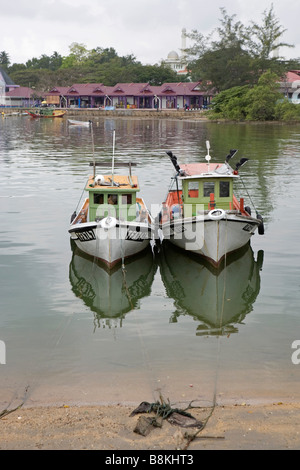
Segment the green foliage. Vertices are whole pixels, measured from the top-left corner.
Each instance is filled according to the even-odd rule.
[[[259,121],[274,120],[300,120],[300,106],[291,103],[286,100],[282,100],[282,96],[278,89],[278,77],[272,71],[266,71],[260,78],[257,85],[252,86],[248,85],[232,88],[221,92],[212,100],[212,109],[209,114],[210,119],[249,120]]]
[[[13,81],[21,86],[33,87],[38,90],[43,91],[47,91],[55,85],[60,86],[70,86],[74,83],[103,83],[108,86],[113,86],[119,82],[123,82],[150,83],[152,85],[159,85],[166,82],[177,82],[183,79],[167,66],[163,65],[142,65],[133,55],[119,56],[114,48],[104,48],[98,47],[89,51],[84,44],[74,42],[69,46],[70,54],[64,57],[55,52],[50,56],[44,54],[39,58],[33,58],[27,61],[26,64],[14,64],[7,70]],[[1,56],[5,59],[7,53],[3,52]]]
[[[62,64],[63,59],[62,58],[57,52],[55,52],[50,56],[48,56],[44,54],[38,59],[39,58],[31,58],[33,59],[27,61],[26,64],[26,68],[29,69],[46,69],[51,70],[53,71],[58,69]]]
[[[272,4],[269,10],[264,10],[261,25],[252,21],[248,27],[235,19],[236,15],[228,15],[225,8],[221,8],[220,26],[206,38],[195,30],[187,36],[194,42],[193,46],[186,51],[189,56],[189,67],[193,81],[202,80],[211,83],[211,87],[219,92],[235,86],[257,83],[260,76],[267,70],[271,70],[279,75],[283,73],[286,65],[282,58],[275,57],[274,53],[281,47],[295,47],[282,41],[282,37],[285,32],[275,15]]]
[[[212,104],[212,111],[209,112],[209,117],[212,119],[219,118],[233,120],[242,120],[246,118],[246,107],[248,103],[247,98],[247,94],[249,90],[249,86],[248,85],[244,86],[239,86],[228,89],[221,92],[213,99]]]
[[[196,81],[200,73],[203,81],[211,82],[213,87],[218,91],[222,91],[233,87],[243,85],[247,83],[251,83],[255,80],[256,76],[253,70],[253,66],[252,60],[248,53],[242,50],[239,45],[231,46],[223,49],[219,49],[212,51],[207,51],[197,62],[191,77]]]
[[[268,120],[275,120],[275,109],[277,101],[282,97],[278,90],[278,85],[279,77],[272,72],[268,71],[260,77],[258,84],[248,91],[247,95],[247,99],[249,103],[246,107],[246,118],[250,120],[259,120],[263,121]]]
[[[0,52],[0,66],[4,69],[6,70],[8,67],[10,63],[10,59],[8,54],[4,51]]]
[[[284,121],[300,121],[300,108],[299,104],[294,104],[290,102],[286,99],[283,99],[276,103],[275,110],[274,118],[277,120]]]

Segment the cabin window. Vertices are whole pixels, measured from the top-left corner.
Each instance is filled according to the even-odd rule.
[[[210,194],[215,192],[214,187],[215,187],[215,183],[213,182],[207,182],[207,181],[203,183],[203,196],[206,197],[210,197]]]
[[[94,194],[94,204],[103,204],[104,202],[104,196],[103,194],[95,193]]]
[[[219,186],[219,196],[222,197],[229,197],[230,193],[230,189],[229,182],[227,181],[220,181]]]
[[[199,184],[198,182],[194,182],[190,181],[189,183],[188,181],[188,197],[191,198],[198,198],[199,194]]]
[[[116,194],[108,194],[107,200],[108,204],[117,205],[118,203],[118,195]]]
[[[132,203],[132,194],[122,194],[122,205],[131,205]]]

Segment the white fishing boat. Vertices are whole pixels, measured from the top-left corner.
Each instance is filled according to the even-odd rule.
[[[244,198],[237,199],[233,191],[233,182],[239,178],[239,169],[248,159],[243,157],[236,165],[235,170],[229,165],[229,161],[236,154],[237,150],[231,150],[224,163],[210,163],[211,157],[209,153],[210,146],[207,140],[207,151],[206,162],[179,165],[176,156],[171,152],[167,152],[176,170],[172,185],[163,204],[159,217],[159,224],[161,241],[167,240],[182,249],[204,257],[215,266],[219,265],[227,254],[234,252],[247,244],[257,229],[259,234],[264,234],[263,218],[256,211],[256,217],[251,216],[251,210],[249,206],[245,206]]]
[[[108,166],[108,163],[91,163],[94,167],[93,175],[89,176],[85,189],[88,195],[85,199],[78,214],[74,212],[71,218],[71,225],[69,229],[70,236],[81,251],[106,263],[107,267],[111,267],[127,258],[141,252],[149,245],[152,235],[152,218],[143,199],[136,196],[140,189],[137,176],[132,174],[133,163],[119,163],[115,164],[113,155],[111,170],[109,174],[95,175],[95,166]],[[128,175],[120,174],[115,174],[115,167],[126,167],[130,170]]]
[[[92,121],[88,120],[90,121],[84,121],[68,119],[68,121],[69,125],[74,126],[86,127],[90,127],[92,122]]]

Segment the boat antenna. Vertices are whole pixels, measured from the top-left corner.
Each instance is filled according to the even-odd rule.
[[[173,153],[172,151],[167,151],[166,153],[170,158],[176,171],[178,172],[176,173],[180,173],[180,166],[178,165],[177,158]]]
[[[206,142],[207,154],[205,158],[207,160],[208,170],[209,172],[209,163],[211,159],[211,157],[209,153],[210,147],[210,142],[207,140]]]
[[[236,169],[236,171],[242,166],[250,159],[247,158],[241,158],[239,162],[236,165],[235,171]]]
[[[115,128],[113,131],[113,148],[112,165],[112,186],[114,186],[114,165],[115,149]]]
[[[236,149],[231,149],[229,152],[229,153],[226,157],[225,161],[228,163],[230,159],[234,157],[234,155],[239,151]]]
[[[93,178],[95,181],[95,175],[96,171],[95,167],[96,167],[95,157],[94,146],[94,139],[93,126],[92,122],[90,122],[91,130],[92,145],[93,161]]]

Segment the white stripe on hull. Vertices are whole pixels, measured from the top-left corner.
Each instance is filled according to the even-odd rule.
[[[171,243],[184,250],[197,254],[206,258],[215,264],[219,264],[225,255],[237,250],[247,244],[259,224],[257,219],[240,216],[228,216],[220,220],[212,220],[207,217],[200,216],[195,218],[177,219],[170,223],[166,223],[162,225],[163,238],[168,239]]]
[[[90,256],[95,257],[103,261],[109,266],[115,265],[118,261],[141,252],[150,244],[150,233],[151,228],[146,224],[138,223],[135,222],[132,224],[117,225],[108,229],[102,228],[100,224],[90,223],[79,224],[72,227],[71,237],[75,242],[79,249]],[[138,226],[139,230],[135,230]]]

